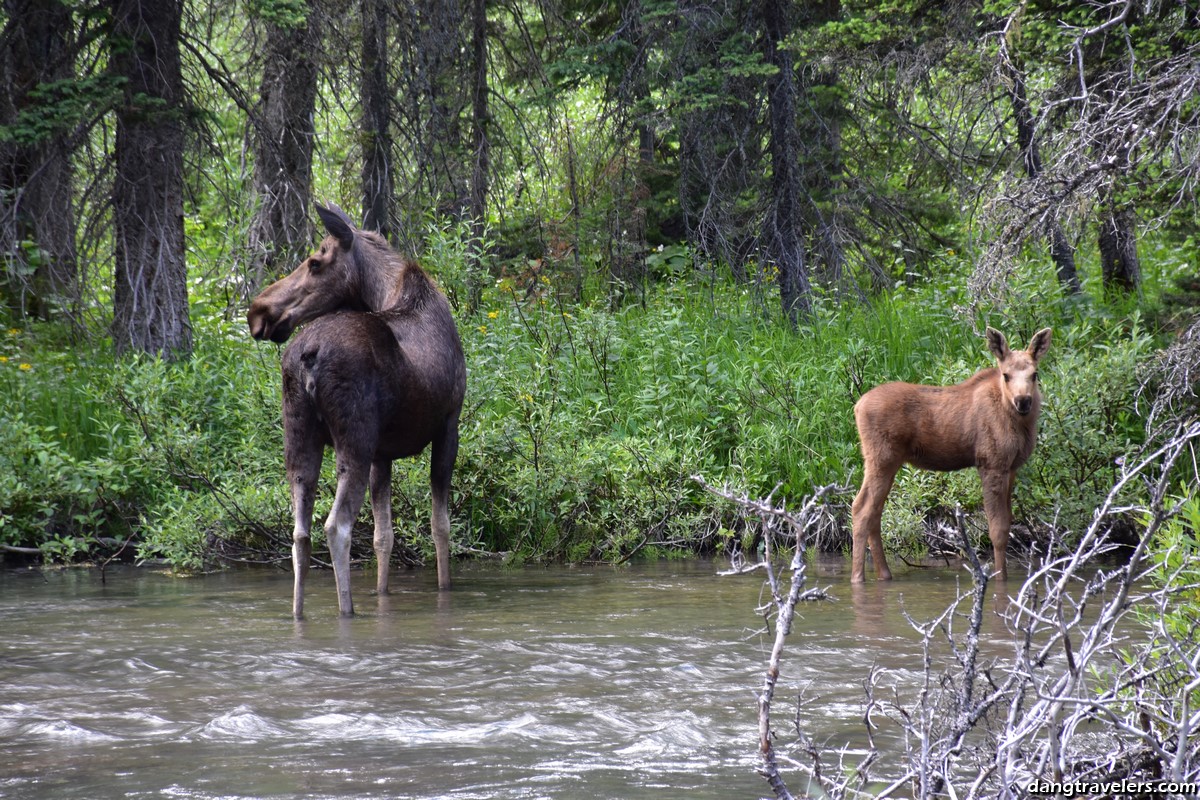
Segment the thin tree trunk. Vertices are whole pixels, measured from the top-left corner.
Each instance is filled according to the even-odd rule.
[[[188,312],[183,216],[183,90],[179,45],[182,4],[179,0],[116,0],[112,8],[113,28],[110,61],[112,71],[125,80],[125,95],[116,112],[115,171],[113,189],[115,267],[113,337],[117,352],[136,351],[179,359],[191,354],[192,338]]]
[[[254,155],[253,198],[257,208],[249,230],[250,266],[245,289],[248,295],[256,292],[266,279],[294,265],[306,255],[311,246],[313,234],[309,218],[312,196],[313,119],[317,87],[319,38],[317,34],[315,0],[307,0],[305,21],[297,29],[266,22],[266,50],[263,56],[263,74],[259,106],[253,118]]]
[[[566,140],[567,155],[568,191],[571,202],[570,214],[573,226],[573,240],[572,244],[574,276],[574,299],[577,303],[582,301],[584,289],[584,277],[580,254],[582,235],[582,209],[576,165],[577,155],[575,151],[573,132],[570,125],[570,120],[567,116],[564,120],[564,129]]]
[[[0,141],[0,262],[7,267],[0,271],[0,296],[19,314],[50,318],[54,309],[76,314],[80,297],[72,189],[74,174],[70,158],[69,131],[60,128],[34,137]],[[68,33],[75,28],[70,7],[58,0],[6,0],[2,6],[9,25],[0,41],[0,125],[18,124],[23,110],[48,101],[30,99],[30,91],[73,77],[74,54]]]
[[[1027,176],[1035,181],[1043,172],[1039,149],[1037,145],[1035,123],[1028,101],[1025,78],[1022,70],[1005,48],[1001,56],[1001,63],[1007,79],[1006,86],[1017,131],[1017,139]],[[1082,290],[1074,255],[1074,251],[1056,215],[1051,211],[1045,216],[1044,227],[1051,257],[1055,265],[1058,281],[1064,290],[1072,294],[1079,294]]]
[[[471,190],[470,214],[473,219],[482,221],[486,213],[486,203],[489,185],[490,155],[490,145],[488,130],[490,118],[488,104],[487,33],[486,0],[473,0],[472,13],[472,29],[473,77],[472,84],[472,133],[474,157]]]
[[[395,200],[391,128],[391,88],[389,84],[389,30],[388,3],[384,0],[362,0],[363,49],[362,80],[363,121],[362,125],[363,147],[362,187],[363,193],[363,228],[378,231],[387,238],[392,239]]]
[[[840,88],[840,76],[836,62],[816,62],[805,65],[801,71],[803,78],[799,90],[804,104],[800,113],[800,140],[804,150],[804,181],[807,194],[813,235],[810,269],[821,276],[824,282],[841,287],[846,266],[845,225],[841,195],[846,178],[842,155],[842,127],[848,115]],[[821,0],[804,4],[802,8],[802,23],[806,29],[818,28],[841,18],[841,0]]]
[[[489,183],[490,159],[488,89],[487,17],[485,0],[473,0],[472,11],[472,42],[473,64],[472,97],[472,141],[474,155],[471,180],[469,213],[472,221],[473,235],[471,258],[473,262],[468,297],[468,311],[473,313],[481,301],[483,286],[483,253]]]
[[[811,290],[799,220],[801,187],[795,114],[797,90],[791,55],[781,46],[792,30],[787,16],[788,4],[782,0],[764,0],[763,10],[766,38],[766,61],[778,69],[767,82],[771,166],[772,170],[770,207],[764,233],[768,253],[776,268],[783,315],[794,326],[811,312]]]
[[[645,11],[642,0],[633,0],[624,7],[625,35],[634,54],[625,79],[629,89],[621,91],[621,129],[619,136],[622,146],[622,166],[617,205],[618,229],[614,231],[620,243],[620,274],[615,284],[619,293],[615,299],[621,299],[631,284],[636,283],[642,304],[645,305],[647,236],[647,205],[650,198],[648,180],[654,157],[654,138],[647,111],[650,95],[647,67],[647,42],[642,18]],[[637,138],[637,158],[632,163],[623,147],[632,132]]]
[[[425,186],[428,198],[436,205],[437,212],[459,219],[469,210],[470,198],[458,171],[464,143],[461,138],[460,115],[465,98],[469,96],[464,79],[468,73],[460,57],[464,43],[460,34],[461,12],[458,0],[415,0],[416,13],[415,54],[415,74],[409,78],[409,90],[419,132],[416,143],[418,176]]]
[[[1130,208],[1106,205],[1101,217],[1098,241],[1101,260],[1101,269],[1104,288],[1108,291],[1132,292],[1139,288],[1141,276],[1135,231],[1136,227],[1136,217]]]
[[[679,224],[688,241],[711,262],[727,266],[739,284],[750,281],[748,263],[762,261],[762,221],[745,201],[749,197],[766,195],[760,188],[761,175],[765,174],[761,112],[762,78],[736,75],[728,70],[729,59],[752,58],[759,54],[751,51],[762,37],[755,4],[715,5],[704,0],[681,0],[675,6],[675,19],[660,51],[668,56],[659,68],[670,71],[668,80],[678,87],[700,80],[687,94],[697,101],[683,104],[673,123],[678,133],[678,188]]]

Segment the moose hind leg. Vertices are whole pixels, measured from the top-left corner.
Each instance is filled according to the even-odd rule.
[[[865,563],[866,553],[869,547],[875,567],[877,580],[890,580],[892,576],[884,554],[881,530],[882,511],[899,467],[869,464],[865,466],[862,486],[852,505],[852,557],[851,582],[865,582]]]
[[[291,486],[294,523],[292,553],[294,583],[293,592],[293,617],[298,620],[303,618],[303,599],[304,585],[311,560],[311,525],[314,497],[315,480],[297,477],[292,479]]]
[[[336,493],[333,505],[325,524],[325,530],[335,577],[340,615],[344,617],[354,616],[349,574],[351,534],[353,523],[363,502],[366,491],[370,469],[368,460],[337,453],[337,470],[338,476]]]
[[[323,456],[323,443],[311,437],[304,437],[289,429],[287,433],[287,445],[285,449],[285,463],[291,498],[294,523],[292,554],[294,580],[293,603],[293,617],[298,620],[303,618],[303,599],[304,585],[311,559],[311,528],[315,491]]]
[[[432,502],[431,519],[431,531],[435,547],[439,590],[450,589],[449,535],[450,531],[449,502],[452,474],[459,444],[458,415],[454,414],[448,421],[444,433],[432,442],[430,485]]]
[[[985,510],[988,522],[989,538],[993,547],[995,573],[999,580],[1007,580],[1006,552],[1010,534],[1012,515],[1011,502],[1014,473],[1002,470],[980,469]]]
[[[391,503],[391,479],[392,461],[382,460],[372,463],[370,475],[370,490],[373,515],[375,525],[373,541],[377,564],[377,577],[376,586],[377,594],[385,596],[388,592],[390,560],[394,541],[394,532]]]

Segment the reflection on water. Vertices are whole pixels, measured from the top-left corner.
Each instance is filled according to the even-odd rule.
[[[330,572],[311,574],[304,623],[290,621],[291,576],[283,572],[239,571],[183,580],[144,570],[111,570],[105,585],[94,570],[0,572],[0,798],[563,798],[760,797],[768,788],[756,774],[756,698],[769,644],[756,635],[762,576],[716,577],[720,563],[665,562],[621,568],[503,569],[458,565],[454,592],[438,594],[432,573],[397,572],[391,597],[369,597],[370,575],[355,573],[358,618],[339,620]],[[811,582],[830,589],[835,601],[803,606],[788,645],[778,697],[787,706],[803,691],[803,717],[821,742],[853,752],[862,747],[863,679],[877,662],[897,686],[914,679],[921,664],[920,642],[903,615],[927,622],[945,609],[968,578],[951,567],[902,573],[890,584],[849,585],[841,560],[818,563]],[[1003,624],[992,618],[989,631],[999,655],[1008,650]]]

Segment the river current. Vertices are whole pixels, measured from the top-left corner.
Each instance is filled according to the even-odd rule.
[[[620,567],[506,569],[487,565],[455,565],[455,590],[439,594],[431,571],[397,571],[390,597],[371,596],[372,575],[353,573],[357,618],[339,620],[330,572],[310,572],[304,623],[290,620],[291,575],[283,571],[239,570],[183,579],[150,569],[110,568],[103,583],[97,570],[0,570],[0,798],[188,798],[445,798],[491,800],[526,798],[757,798],[770,793],[757,773],[756,700],[770,645],[755,611],[764,596],[762,574],[719,576],[722,562],[666,561]],[[802,695],[801,722],[825,747],[855,755],[865,745],[863,681],[874,664],[886,669],[888,683],[916,685],[921,669],[920,639],[903,615],[925,622],[939,615],[967,585],[966,574],[950,566],[903,571],[889,584],[849,585],[843,559],[820,560],[810,571],[810,585],[828,587],[832,600],[802,606],[787,647],[777,701],[777,726],[784,737]],[[998,639],[1006,638],[998,617],[987,624]],[[876,742],[888,748],[888,730],[881,730]]]

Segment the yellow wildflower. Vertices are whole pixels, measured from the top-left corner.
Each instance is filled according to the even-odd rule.
[[[21,333],[20,329],[16,328],[8,328],[8,335],[15,336]]]
[[[21,363],[18,368],[23,371],[27,371],[32,369],[32,365],[28,363]]]
[[[489,319],[497,319],[499,315],[499,311],[489,311],[487,315]]]
[[[479,325],[478,328],[479,332],[483,334],[486,334],[488,329],[486,325]]]
[[[0,363],[7,363],[9,359],[5,356],[0,356]]]

